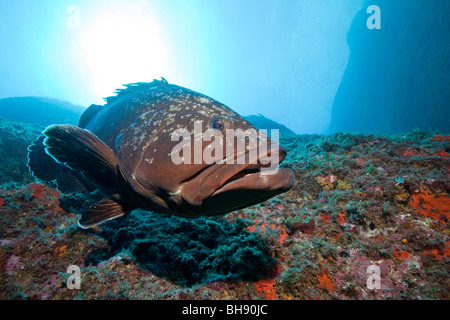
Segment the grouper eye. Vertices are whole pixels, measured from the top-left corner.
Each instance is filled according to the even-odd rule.
[[[211,119],[209,123],[209,129],[210,129],[216,134],[225,134],[226,130],[228,129],[232,129],[234,126],[234,122],[233,118],[225,116],[217,116]]]
[[[225,123],[224,123],[223,119],[219,118],[216,118],[212,120],[210,124],[210,128],[222,131],[225,127]]]

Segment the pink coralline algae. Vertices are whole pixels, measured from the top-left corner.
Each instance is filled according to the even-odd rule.
[[[12,255],[7,259],[7,260],[4,266],[4,269],[7,273],[14,270],[19,269],[21,268],[20,259],[18,256]]]

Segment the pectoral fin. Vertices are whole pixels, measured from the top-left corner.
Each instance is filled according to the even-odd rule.
[[[46,136],[41,136],[28,147],[28,161],[27,165],[33,176],[42,181],[47,182],[56,180],[58,190],[64,193],[68,193],[85,192],[87,189],[86,185],[87,183],[86,179],[83,179],[82,175],[57,162],[53,157],[47,154],[45,145],[43,143]]]
[[[102,141],[90,131],[71,125],[51,125],[44,132],[45,137],[44,144],[46,147],[46,152],[58,162],[63,164],[73,170],[81,172],[87,179],[97,184],[106,188],[114,188],[118,183],[120,177],[117,158],[112,150]]]
[[[108,220],[114,219],[123,216],[125,213],[123,206],[111,199],[105,198],[98,203],[90,207],[83,212],[81,218],[79,222],[80,227],[85,228],[89,228],[99,224]]]
[[[40,136],[36,141],[32,142],[28,149],[28,160],[27,164],[29,169],[33,174],[37,178],[43,181],[47,182],[56,179],[61,173],[64,166],[58,163],[50,156],[46,152],[43,143],[45,136]]]

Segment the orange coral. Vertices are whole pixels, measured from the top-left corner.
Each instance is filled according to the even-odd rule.
[[[32,190],[33,194],[32,194],[35,199],[39,199],[40,198],[45,197],[44,192],[44,185],[39,183],[32,183],[30,186]]]
[[[402,250],[403,251],[398,250],[400,249],[394,248],[393,253],[394,257],[399,261],[407,260],[409,257],[410,253],[409,252]]]
[[[325,214],[321,215],[323,219],[323,221],[325,224],[329,222],[331,218],[329,214]]]
[[[289,236],[285,229],[281,226],[277,226],[274,224],[270,224],[266,222],[258,226],[261,228],[261,232],[264,233],[266,229],[266,227],[268,227],[272,229],[276,229],[280,230],[280,236],[278,240],[279,245],[280,244],[283,244],[285,239],[289,237]],[[256,220],[254,225],[249,226],[246,230],[251,233],[255,231],[256,231],[257,225],[260,221],[261,220]]]
[[[363,164],[364,166],[365,160],[361,158],[357,158],[356,161],[362,168]]]
[[[442,157],[449,158],[450,154],[446,152],[441,148],[439,148],[437,152],[432,154],[432,156],[438,156]]]
[[[55,254],[56,252],[58,256],[62,256],[66,253],[67,247],[67,245],[64,245],[60,247],[56,247],[54,250]]]
[[[343,213],[339,213],[338,216],[338,222],[341,226],[342,225],[345,223],[345,218],[344,220],[345,214]]]
[[[318,276],[319,283],[319,287],[328,289],[330,292],[334,292],[334,284],[331,280],[326,272],[324,272],[324,273]]]
[[[60,192],[41,183],[32,183],[23,188],[28,190],[36,201],[40,200],[47,201],[50,199],[52,201],[58,201],[60,197]]]
[[[274,288],[275,283],[273,279],[269,280],[259,280],[259,281],[255,283],[255,288],[258,293],[265,293],[267,301],[268,300],[273,300],[277,298]]]
[[[446,257],[450,257],[450,241],[447,241],[445,247],[442,249],[437,249],[437,248],[430,250],[426,250],[421,253],[425,256],[434,256],[435,259],[439,261],[440,260],[444,259]]]
[[[279,240],[279,244],[283,244],[285,239],[288,238],[288,235],[286,231],[283,227],[280,227],[281,232]]]
[[[375,237],[373,237],[372,240],[376,241],[380,241],[384,239],[385,237],[381,235]]]
[[[420,152],[416,149],[412,149],[414,150],[403,150],[402,154],[404,155],[402,156],[421,156],[425,157],[428,156],[427,154],[423,152]],[[430,155],[431,156],[437,156],[442,157],[449,158],[450,154],[446,152],[441,148],[439,148],[438,151]]]
[[[435,135],[434,137],[429,140],[433,141],[446,142],[450,141],[450,135]]]
[[[420,155],[424,156],[425,154],[420,153],[415,149],[411,150],[405,150],[402,152],[403,156],[413,156]]]
[[[421,189],[419,193],[413,195],[409,205],[414,208],[416,212],[425,216],[433,219],[442,223],[446,223],[450,217],[450,198],[446,195],[433,195],[429,191],[425,189]]]

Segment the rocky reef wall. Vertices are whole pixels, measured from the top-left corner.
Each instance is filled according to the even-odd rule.
[[[417,129],[450,133],[450,63],[448,58],[450,54],[450,24],[449,20],[450,2],[445,0],[416,1],[404,0],[378,0],[365,2],[364,9],[357,14],[348,33],[348,43],[350,47],[350,58],[333,104],[330,132],[375,133],[390,133],[407,132]],[[368,29],[366,20],[372,15],[366,13],[367,7],[374,4],[380,7],[381,29]]]

